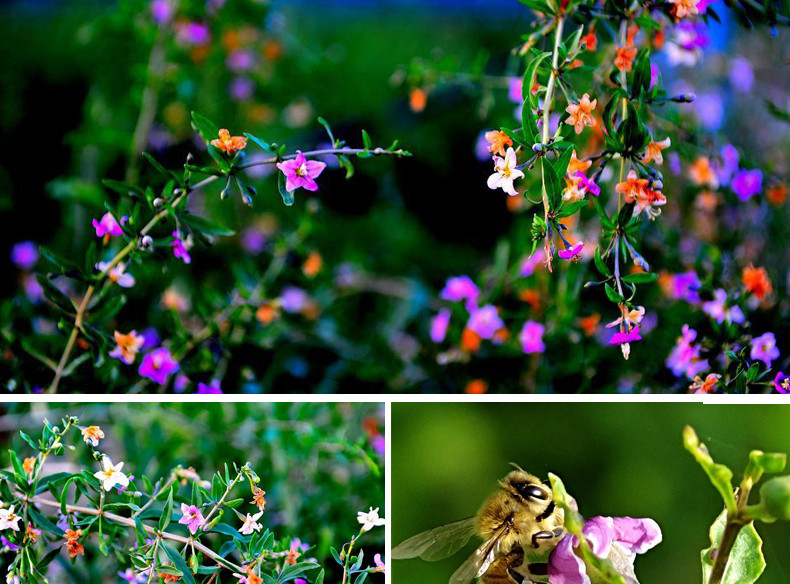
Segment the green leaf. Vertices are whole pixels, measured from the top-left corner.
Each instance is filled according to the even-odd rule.
[[[533,59],[528,65],[522,80],[522,96],[524,100],[529,102],[533,110],[537,108],[538,104],[537,100],[537,96],[533,96],[531,89],[535,82],[539,67],[545,59],[552,55],[550,52],[542,52]]]
[[[200,114],[192,110],[192,116],[193,126],[207,144],[210,144],[210,141],[217,138],[219,134],[219,126],[201,114]]]
[[[550,211],[553,211],[557,209],[560,203],[562,194],[562,187],[555,173],[554,167],[547,160],[544,156],[541,160],[542,168],[542,174],[550,206]]]
[[[658,279],[658,274],[654,273],[646,272],[640,272],[638,273],[628,274],[622,277],[622,281],[634,284],[638,284],[651,283]]]
[[[643,48],[637,56],[636,61],[634,66],[633,77],[631,88],[631,98],[638,98],[644,92],[648,92],[650,87],[651,77],[651,65],[649,57],[649,49]]]
[[[165,531],[167,527],[170,523],[173,510],[173,486],[169,490],[169,494],[161,515],[158,526],[159,531]]]
[[[608,299],[614,303],[620,303],[624,301],[624,297],[618,292],[610,285],[607,282],[605,285],[605,289]]]
[[[282,198],[283,202],[286,206],[292,206],[294,203],[294,198],[293,193],[286,190],[286,179],[284,173],[280,172],[278,174],[278,189]]]
[[[41,450],[38,444],[34,442],[32,438],[24,432],[20,431],[20,437],[33,449],[38,452],[41,451]]]
[[[335,145],[336,141],[329,124],[323,117],[319,116],[317,120],[325,129],[329,137],[332,144]]]
[[[573,154],[573,148],[567,148],[563,154],[553,164],[557,178],[562,184],[562,180],[565,175],[567,170],[570,163],[571,158]]]
[[[163,542],[160,544],[166,554],[174,564],[175,568],[182,572],[182,576],[186,584],[195,584],[194,576],[184,560],[178,552]]]
[[[253,135],[249,133],[243,133],[246,137],[257,145],[263,150],[267,153],[276,156],[277,153],[270,143],[260,139]]]
[[[235,529],[229,525],[224,523],[219,523],[212,527],[211,531],[221,533],[229,536],[237,540],[241,541],[245,541],[244,537]]]
[[[601,256],[600,247],[596,247],[594,255],[594,260],[596,267],[601,274],[602,275],[608,278],[612,277],[612,273],[606,265]]]
[[[761,549],[762,541],[753,524],[749,523],[741,528],[737,536],[722,580],[722,584],[753,584],[760,576],[765,569],[766,563]],[[727,511],[725,510],[716,518],[709,531],[711,546],[701,552],[703,579],[703,584],[709,581],[714,562],[713,554],[720,547],[727,520]]]
[[[102,184],[106,187],[124,196],[129,196],[133,198],[140,197],[144,195],[143,189],[130,183],[109,179],[102,179]]]
[[[368,133],[363,129],[361,130],[364,148],[369,149],[373,148],[372,147],[372,142],[370,137]]]
[[[234,500],[226,501],[223,504],[227,507],[233,509],[234,509],[242,504],[245,500],[243,498],[239,498]]]
[[[187,212],[185,212],[180,215],[180,219],[189,226],[195,230],[208,235],[225,236],[235,235],[235,231],[215,222],[202,217],[197,216]]]
[[[319,564],[312,562],[300,562],[292,565],[288,564],[283,569],[278,575],[276,580],[278,584],[281,584],[288,581],[293,580],[310,570],[320,568]]]
[[[64,536],[64,531],[56,525],[31,506],[28,507],[28,512],[33,521],[41,528],[59,537]]]
[[[724,502],[727,511],[733,515],[737,514],[737,504],[733,491],[732,478],[733,474],[731,470],[724,465],[715,463],[709,453],[705,444],[701,443],[694,429],[690,426],[685,426],[683,433],[683,440],[684,446],[692,455],[702,467],[708,476],[712,484],[719,492]]]
[[[174,175],[169,171],[161,164],[151,155],[145,152],[141,153],[145,159],[159,172],[165,176],[169,178]]]

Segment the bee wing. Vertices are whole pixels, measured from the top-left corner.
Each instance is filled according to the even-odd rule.
[[[481,576],[486,572],[496,557],[499,549],[500,540],[504,534],[508,532],[508,528],[504,524],[492,538],[485,542],[479,547],[475,551],[454,573],[450,579],[449,584],[469,584],[472,580]]]
[[[430,561],[437,561],[448,557],[454,554],[466,545],[472,536],[476,534],[475,523],[475,517],[471,517],[420,533],[406,540],[391,550],[391,557],[395,559],[405,559],[418,557]]]

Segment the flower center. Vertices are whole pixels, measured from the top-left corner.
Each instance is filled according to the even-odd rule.
[[[307,175],[306,164],[303,164],[299,166],[299,167],[296,171],[296,175],[300,177],[303,177]]]

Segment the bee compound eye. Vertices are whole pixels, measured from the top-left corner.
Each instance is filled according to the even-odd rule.
[[[522,496],[526,498],[541,500],[548,500],[548,496],[546,492],[541,488],[529,483],[523,483],[518,485],[517,489]]]

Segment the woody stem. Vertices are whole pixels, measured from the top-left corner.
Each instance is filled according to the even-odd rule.
[[[557,70],[559,59],[559,48],[561,43],[564,21],[562,16],[557,16],[552,61],[552,67],[547,85],[547,89],[544,101],[543,113],[542,144],[545,145],[549,143],[549,122],[557,74]],[[546,185],[544,169],[545,165],[541,163],[542,175],[542,195],[544,210],[544,218],[547,224],[549,219],[549,211],[550,207]]]

